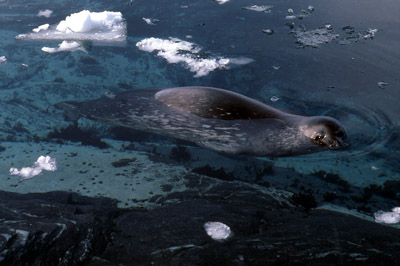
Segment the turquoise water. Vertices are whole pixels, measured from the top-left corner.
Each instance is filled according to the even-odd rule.
[[[159,1],[154,0],[114,1],[0,1],[0,59],[0,108],[0,166],[1,190],[24,194],[34,192],[64,191],[90,197],[103,197],[116,200],[118,207],[153,209],[167,204],[162,200],[178,193],[202,191],[200,178],[212,183],[235,184],[235,193],[250,186],[256,186],[261,190],[275,189],[301,196],[311,197],[316,202],[304,208],[339,206],[342,211],[364,216],[373,222],[373,214],[380,210],[389,211],[400,204],[400,121],[399,42],[400,4],[395,1],[260,1],[231,0],[223,4],[213,1]],[[75,124],[65,120],[62,112],[53,105],[68,100],[89,100],[124,91],[145,88],[162,88],[194,85],[217,87],[237,92],[294,114],[331,116],[341,121],[348,132],[348,145],[345,149],[295,157],[275,158],[260,158],[248,156],[228,156],[201,148],[192,143],[118,127],[114,127],[82,118]],[[92,42],[85,39],[80,50],[48,53],[42,51],[42,47],[58,47],[60,40],[18,40],[14,38],[46,23],[54,26],[71,14],[87,9],[93,12],[112,11],[121,12],[127,27],[125,42]],[[136,43],[151,37],[163,40],[175,38],[192,43],[200,52],[184,51],[193,60],[208,59],[213,60],[230,59],[228,66],[223,64],[200,75],[184,63],[170,63],[155,51],[147,52],[138,48]],[[10,174],[10,168],[31,167],[40,155],[47,155],[57,160],[57,171],[47,171],[26,180]],[[260,12],[243,8],[253,5],[273,7]],[[38,11],[47,9],[54,11],[49,17],[38,16]],[[288,9],[293,9],[294,19],[287,19]],[[148,24],[143,18],[152,19],[153,25]]]

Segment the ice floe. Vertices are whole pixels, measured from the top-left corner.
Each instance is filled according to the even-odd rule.
[[[232,236],[232,232],[229,226],[225,225],[224,223],[218,222],[206,222],[204,225],[206,232],[211,238],[217,241],[222,241]]]
[[[261,12],[267,12],[272,8],[274,7],[270,5],[253,5],[251,6],[243,7],[243,9],[252,11]]]
[[[32,167],[24,167],[19,170],[16,168],[10,168],[9,173],[10,171],[10,175],[16,175],[21,176],[23,180],[25,179],[29,179],[42,173],[43,170],[50,171],[56,171],[57,169],[56,163],[56,159],[49,156],[45,156],[41,155],[37,160]]]
[[[5,56],[0,56],[0,63],[5,63],[7,60]]]
[[[37,15],[37,16],[42,17],[42,16],[48,18],[50,17],[53,12],[52,10],[47,9],[45,10],[40,10]]]
[[[75,51],[80,50],[86,52],[87,52],[85,48],[83,46],[81,42],[71,41],[63,41],[59,46],[58,48],[44,47],[42,49],[43,52],[50,53],[54,53],[68,51]]]
[[[400,207],[394,207],[391,212],[378,211],[374,213],[375,221],[375,222],[379,223],[392,224],[400,223]]]
[[[43,28],[36,32],[17,35],[15,39],[22,40],[89,40],[101,42],[126,42],[126,23],[122,16],[121,12],[104,11],[102,12],[91,12],[87,10],[80,11],[82,12],[72,14],[61,21],[55,26],[50,26],[45,29]]]
[[[146,52],[152,52],[156,51],[157,55],[165,59],[172,64],[181,63],[192,72],[196,73],[193,77],[200,77],[208,75],[213,70],[227,68],[231,64],[241,65],[249,63],[253,61],[252,59],[241,57],[243,58],[229,58],[209,56],[210,57],[200,56],[199,55],[201,48],[193,43],[176,38],[162,39],[152,37],[141,40],[136,45],[139,49]]]

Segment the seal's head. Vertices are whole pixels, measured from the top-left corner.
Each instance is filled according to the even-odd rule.
[[[317,145],[325,147],[329,149],[341,149],[344,145],[344,140],[347,136],[346,130],[344,128],[336,119],[330,117],[322,116],[317,116],[313,117],[309,117],[304,124],[301,125],[300,128],[304,135]]]

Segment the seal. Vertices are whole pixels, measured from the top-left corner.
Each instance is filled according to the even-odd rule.
[[[347,135],[346,131],[339,121],[333,118],[325,116],[301,116],[288,113],[267,105],[261,102],[231,91],[209,87],[197,87],[193,86],[162,89],[139,89],[114,94],[110,94],[98,99],[80,102],[72,101],[57,103],[56,107],[63,110],[66,117],[71,120],[76,120],[83,117],[116,126],[122,126],[193,142],[203,147],[219,152],[229,154],[241,154],[257,156],[290,156],[313,153],[330,149],[335,150],[341,148]]]

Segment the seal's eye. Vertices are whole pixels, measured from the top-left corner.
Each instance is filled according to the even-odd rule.
[[[326,136],[324,132],[317,132],[314,138],[313,139],[314,142],[320,145],[323,145],[323,141],[322,141]]]

